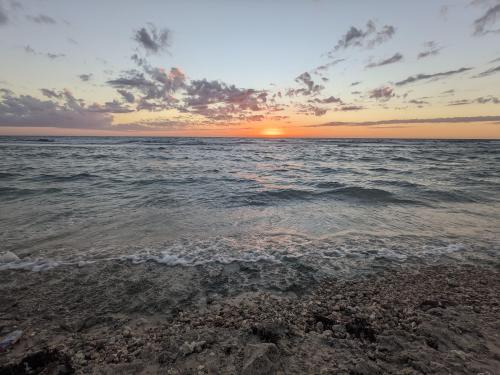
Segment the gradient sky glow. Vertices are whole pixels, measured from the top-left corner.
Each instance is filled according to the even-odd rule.
[[[0,134],[67,135],[236,136],[454,138],[500,138],[500,0],[383,0],[379,1],[289,0],[202,0],[152,1],[0,0]]]

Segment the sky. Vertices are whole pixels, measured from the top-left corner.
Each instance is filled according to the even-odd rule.
[[[500,0],[355,0],[176,0],[154,1],[0,0],[0,135],[88,135],[167,136],[430,138],[500,138]]]

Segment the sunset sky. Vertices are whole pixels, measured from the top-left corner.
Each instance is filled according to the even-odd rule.
[[[500,138],[500,0],[392,0],[376,1],[292,0],[204,0],[152,1],[0,0],[0,135],[75,135],[353,137],[446,138]]]

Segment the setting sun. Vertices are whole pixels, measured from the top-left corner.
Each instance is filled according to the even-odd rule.
[[[262,130],[260,134],[263,136],[271,137],[282,136],[284,135],[284,133],[282,129],[278,128],[266,128]]]

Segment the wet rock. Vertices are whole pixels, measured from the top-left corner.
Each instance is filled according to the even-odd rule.
[[[267,375],[276,374],[280,367],[280,354],[278,349],[275,344],[271,343],[261,343],[263,344],[249,345],[245,348],[245,359],[242,371],[242,375]]]

